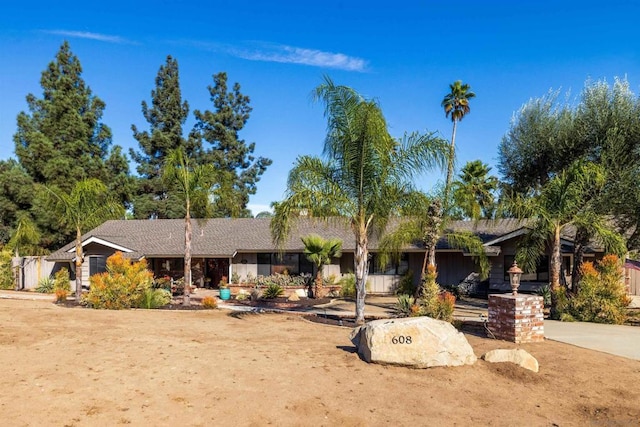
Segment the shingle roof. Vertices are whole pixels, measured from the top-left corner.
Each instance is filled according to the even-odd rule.
[[[276,250],[271,238],[270,229],[270,218],[241,218],[235,219],[218,218],[205,221],[192,220],[192,257],[230,257],[237,252],[271,252]],[[184,219],[160,219],[156,220],[110,220],[82,236],[83,241],[95,237],[132,250],[127,256],[138,258],[142,256],[151,257],[163,257],[182,256],[184,252]],[[340,238],[343,242],[343,252],[355,252],[355,240],[347,221],[341,218],[325,221],[306,218],[298,221],[284,247],[284,251],[301,252],[304,248],[300,237],[314,232],[326,238]],[[449,229],[474,232],[485,242],[523,227],[524,222],[511,219],[492,221],[453,221]],[[75,247],[73,241],[50,255],[48,260],[71,260],[75,253],[67,251]],[[369,249],[377,250],[378,240],[375,235],[369,241]],[[423,247],[418,241],[416,245],[411,245],[407,250],[419,250]],[[446,241],[441,241],[437,247],[446,249]],[[390,229],[394,228],[394,223],[390,223]]]

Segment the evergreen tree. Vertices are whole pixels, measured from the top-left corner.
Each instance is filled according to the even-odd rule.
[[[188,115],[189,109],[188,103],[182,100],[179,82],[178,62],[168,55],[165,65],[161,66],[155,79],[156,87],[151,93],[151,107],[143,100],[142,105],[142,112],[149,125],[149,131],[139,131],[135,125],[132,126],[134,137],[139,143],[140,151],[131,150],[130,155],[137,164],[137,171],[140,176],[133,205],[135,218],[182,218],[185,214],[183,205],[167,188],[162,179],[162,169],[167,155],[176,149],[180,148],[184,149],[188,155],[192,155],[198,145],[193,141],[187,141],[183,136],[183,126]]]
[[[21,214],[26,214],[31,207],[31,202],[33,195],[33,181],[23,168],[13,159],[0,161],[0,245],[6,244],[13,233],[17,220]]]
[[[64,41],[55,58],[42,73],[41,82],[43,93],[41,99],[32,94],[27,95],[28,112],[21,112],[17,118],[17,132],[14,136],[15,151],[21,166],[36,184],[42,184],[68,191],[80,180],[92,178],[102,181],[112,192],[117,188],[121,203],[128,202],[129,196],[121,185],[123,181],[129,179],[127,161],[118,147],[111,151],[111,130],[101,122],[105,103],[93,93],[81,77],[82,69],[79,59],[72,53],[68,43]],[[52,248],[67,243],[73,235],[73,230],[60,229],[57,218],[36,198],[33,202],[31,212],[43,234],[42,246]],[[107,165],[108,158],[112,165],[117,164],[117,180],[113,168]]]
[[[16,154],[21,164],[36,183],[43,183],[65,189],[71,189],[75,182],[86,177],[93,177],[103,180],[107,177],[104,161],[108,154],[111,141],[111,130],[100,122],[105,105],[103,101],[94,95],[81,77],[82,69],[78,58],[72,54],[68,43],[64,42],[55,58],[42,74],[41,83],[43,90],[43,98],[38,98],[31,93],[27,97],[29,113],[22,112],[18,115],[17,122],[18,131],[14,136]]]
[[[231,91],[228,91],[226,72],[213,75],[214,85],[208,87],[214,111],[195,111],[196,125],[191,135],[195,138],[208,142],[210,147],[204,148],[199,164],[212,164],[219,173],[219,184],[215,190],[215,196],[213,213],[214,217],[251,217],[251,212],[246,208],[250,195],[256,193],[256,184],[272,161],[264,157],[254,158],[255,143],[248,144],[237,135],[244,128],[252,110],[249,97],[241,93],[239,84],[235,83]]]

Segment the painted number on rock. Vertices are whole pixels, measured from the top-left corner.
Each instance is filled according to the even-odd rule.
[[[392,341],[391,339],[392,344],[410,344],[412,343],[412,339],[411,336],[404,336],[400,335],[402,336],[396,336],[392,337]]]

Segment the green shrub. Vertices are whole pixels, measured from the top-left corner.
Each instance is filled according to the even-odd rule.
[[[106,266],[107,272],[90,276],[90,291],[83,301],[90,307],[100,309],[123,309],[140,306],[146,291],[151,288],[153,280],[153,274],[149,271],[145,260],[134,262],[124,258],[121,252],[117,252],[107,259]]]
[[[356,281],[355,276],[352,272],[342,277],[339,283],[340,283],[341,287],[340,292],[340,296],[347,298],[354,298],[356,295],[356,285],[355,287]]]
[[[54,291],[54,286],[55,282],[53,278],[49,276],[45,276],[40,279],[36,288],[36,292],[43,293],[53,293]]]
[[[536,293],[538,295],[543,297],[543,303],[545,307],[549,307],[551,304],[551,288],[549,284],[546,284],[541,287],[540,287]]]
[[[413,271],[409,270],[401,279],[395,292],[398,295],[413,295],[415,291],[415,287],[413,283]]]
[[[418,315],[432,317],[432,318],[451,322],[453,319],[453,313],[455,306],[456,296],[450,292],[442,292],[436,281],[437,273],[435,266],[428,266],[425,274],[422,292],[419,304]]]
[[[340,296],[346,298],[356,298],[356,281],[355,274],[351,273],[348,273],[341,278],[339,282],[340,287]],[[368,279],[365,285],[365,289],[368,291],[370,288],[370,282]]]
[[[59,290],[63,290],[69,292],[71,291],[70,278],[69,272],[66,268],[62,268],[54,274],[54,280],[53,291],[55,292]]]
[[[312,275],[304,274],[293,276],[286,274],[279,274],[277,273],[272,275],[266,276],[260,276],[256,279],[256,283],[258,287],[267,287],[273,284],[277,284],[279,286],[283,288],[288,287],[296,287],[307,286]]]
[[[582,274],[577,294],[573,295],[563,307],[558,303],[557,311],[562,315],[567,314],[579,321],[620,324],[624,323],[626,319],[626,309],[630,302],[622,280],[623,272],[621,263],[616,255],[607,255],[595,265],[590,262],[583,263],[581,267]]]
[[[170,303],[172,297],[171,292],[165,289],[159,288],[148,288],[143,291],[140,299],[138,307],[148,309],[156,309],[164,306]]]
[[[284,291],[283,287],[276,283],[269,283],[264,290],[262,294],[262,298],[267,299],[271,299],[279,297],[284,293]]]
[[[404,317],[414,316],[418,311],[416,303],[416,299],[411,295],[401,293],[398,295],[396,304],[395,308],[403,318]]]
[[[3,249],[0,253],[0,289],[14,289],[14,277],[12,269],[12,252]]]
[[[242,278],[240,283],[245,284],[256,284],[257,282],[257,280],[255,276],[254,277],[252,273],[247,273],[247,274],[244,280]]]
[[[240,282],[240,277],[238,273],[234,271],[231,276],[231,283],[234,284],[239,284]]]

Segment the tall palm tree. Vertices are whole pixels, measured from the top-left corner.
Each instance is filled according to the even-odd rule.
[[[515,196],[508,201],[510,210],[519,218],[531,220],[529,232],[519,244],[516,260],[527,271],[534,271],[541,258],[546,252],[547,247],[551,248],[550,271],[550,283],[552,290],[552,315],[557,307],[556,291],[560,288],[561,252],[561,235],[570,226],[586,230],[602,242],[607,252],[612,252],[622,256],[626,251],[624,239],[602,216],[597,214],[594,203],[599,192],[603,191],[605,183],[605,172],[600,165],[578,161],[548,181],[541,189],[539,194],[531,198]]]
[[[341,257],[342,240],[338,239],[326,239],[316,234],[311,234],[300,238],[304,245],[304,253],[307,259],[315,265],[316,269],[315,286],[313,294],[314,298],[319,298],[323,283],[323,277],[322,270],[324,266],[329,264],[333,258]]]
[[[456,131],[458,122],[462,120],[464,116],[470,112],[469,100],[475,97],[475,93],[471,91],[469,84],[463,84],[461,79],[450,84],[450,92],[446,94],[441,104],[444,109],[446,117],[450,116],[453,123],[452,136],[449,151],[447,170],[447,174],[444,192],[444,211],[447,212],[450,204],[449,202],[450,190],[453,175],[455,155],[455,145]]]
[[[58,215],[63,225],[73,227],[76,233],[75,246],[76,292],[76,301],[80,301],[82,290],[82,266],[84,257],[82,246],[82,234],[109,219],[114,219],[124,216],[124,209],[121,203],[111,196],[104,183],[96,179],[85,179],[76,183],[68,194],[57,187],[44,187],[52,206],[52,210]]]
[[[496,208],[494,193],[497,190],[499,181],[497,177],[488,175],[492,168],[478,160],[468,162],[462,169],[459,175],[459,180],[452,182],[453,198],[455,205],[462,213],[464,217],[471,219],[492,219]]]
[[[410,181],[416,173],[437,165],[443,165],[446,160],[446,142],[429,134],[425,135],[413,134],[397,141],[389,135],[386,121],[377,102],[364,98],[351,88],[334,84],[330,78],[325,77],[325,81],[314,90],[314,99],[323,102],[328,123],[324,149],[325,159],[307,156],[299,157],[289,175],[285,199],[275,205],[275,214],[270,225],[274,241],[280,248],[289,236],[292,226],[304,210],[311,216],[319,218],[341,217],[349,223],[355,239],[354,267],[356,279],[356,323],[364,324],[365,285],[368,272],[368,242],[371,234],[384,232],[389,217],[394,214],[412,188]]]
[[[211,201],[216,180],[216,172],[211,164],[203,165],[193,165],[190,158],[186,154],[183,148],[177,148],[170,152],[164,161],[163,178],[166,184],[176,189],[176,194],[184,204],[185,212],[185,233],[184,278],[185,284],[183,294],[183,305],[190,306],[190,295],[192,283],[191,264],[192,224],[190,219],[193,212],[197,218],[205,219],[211,216],[212,210],[212,205]]]

